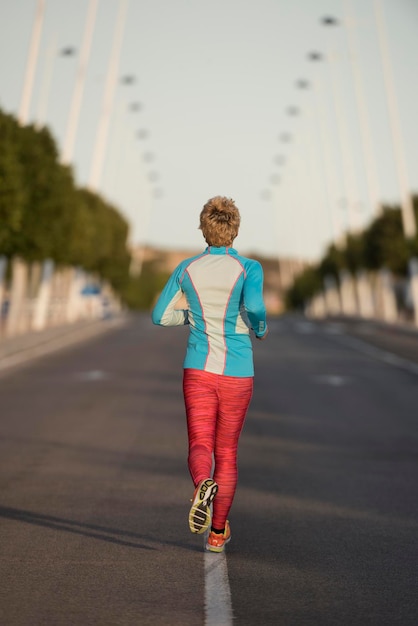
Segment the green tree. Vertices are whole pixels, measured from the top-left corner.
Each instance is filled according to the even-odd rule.
[[[344,267],[350,271],[353,275],[357,271],[365,267],[365,245],[364,236],[361,232],[360,234],[351,234],[347,235],[345,246],[342,251]]]
[[[127,290],[130,283],[129,271],[131,259],[127,243],[129,226],[118,210],[98,194],[76,187],[71,169],[59,163],[57,146],[53,137],[47,128],[38,130],[32,125],[21,127],[13,117],[0,112],[0,254],[18,255],[29,261],[51,258],[59,265],[77,265],[109,282],[120,292]]]
[[[324,278],[329,275],[333,276],[338,280],[340,270],[344,268],[344,255],[341,249],[334,244],[330,244],[328,248],[318,267],[319,274]]]
[[[129,227],[127,222],[119,213],[116,208],[108,204],[97,194],[86,189],[78,190],[77,218],[73,225],[74,231],[72,235],[72,262],[81,265],[86,269],[97,273],[117,288],[125,285],[128,279],[131,259],[127,246]]]
[[[25,199],[23,227],[18,240],[15,253],[19,254],[29,261],[52,258],[58,263],[66,263],[68,256],[68,232],[72,217],[72,204],[74,184],[71,170],[59,164],[56,144],[48,129],[44,128],[38,132],[32,125],[18,129],[17,136],[20,163],[24,171]]]
[[[130,278],[122,295],[125,302],[131,309],[140,309],[149,310],[153,305],[159,293],[160,293],[169,277],[169,273],[161,272],[158,268],[158,264],[152,261],[144,262],[140,276]]]
[[[322,276],[317,266],[313,266],[306,269],[300,274],[296,278],[292,286],[287,291],[285,297],[285,304],[287,309],[298,309],[303,310],[305,305],[313,296],[321,291],[322,287]]]
[[[410,255],[408,244],[404,237],[402,225],[401,210],[397,207],[384,207],[382,215],[375,219],[365,232],[364,237],[364,255],[366,267],[373,270],[377,270],[385,266],[397,275],[405,275],[407,271],[408,260]]]
[[[23,180],[24,173],[19,158],[16,142],[16,123],[14,119],[0,111],[0,254],[11,256],[15,249],[17,237],[21,231],[24,217],[25,194]]]

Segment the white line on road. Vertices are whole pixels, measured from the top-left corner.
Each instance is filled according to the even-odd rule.
[[[233,621],[233,617],[226,556],[226,552],[218,553],[212,553],[205,550],[204,563],[205,585],[205,626],[232,626]],[[206,545],[207,538],[205,534],[204,545]]]
[[[311,334],[316,331],[316,329],[315,325],[310,322],[296,322],[295,324],[295,328],[296,332],[303,334]]]
[[[343,376],[332,374],[328,375],[317,375],[312,378],[319,384],[327,384],[332,386],[339,387],[347,384],[351,381],[347,376]]]
[[[357,338],[351,337],[346,335],[342,336],[336,336],[335,339],[341,343],[358,351],[389,364],[412,373],[418,375],[418,365],[413,362],[386,351],[377,348]]]
[[[86,381],[96,381],[105,379],[109,378],[109,375],[105,372],[101,370],[91,370],[89,371],[81,372],[76,375],[76,376],[79,380]]]

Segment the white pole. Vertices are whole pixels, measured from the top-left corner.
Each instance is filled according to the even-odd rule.
[[[45,328],[48,320],[48,313],[51,297],[52,281],[54,269],[54,264],[52,260],[49,259],[43,262],[42,271],[42,275],[36,300],[34,310],[32,321],[32,328],[35,330],[41,330]]]
[[[121,101],[116,105],[115,120],[110,137],[110,142],[112,145],[112,159],[107,161],[103,169],[106,188],[109,198],[117,198],[118,185],[120,182],[120,174],[126,171],[125,165],[126,149],[129,139],[125,124],[124,123],[126,103]]]
[[[379,271],[378,276],[383,318],[387,323],[395,323],[398,319],[398,314],[395,295],[393,288],[393,279],[391,273],[388,269],[384,268]]]
[[[351,150],[350,149],[350,134],[348,128],[346,115],[344,112],[344,105],[340,87],[337,82],[336,70],[335,65],[337,58],[337,53],[332,51],[329,45],[327,49],[326,61],[328,64],[332,96],[332,103],[333,111],[336,123],[336,135],[340,157],[341,174],[344,192],[344,202],[348,212],[348,224],[350,233],[354,231],[358,225],[357,220],[354,215],[354,204],[358,198],[358,190],[357,179]],[[335,30],[337,23],[333,20],[330,24],[325,26]]]
[[[346,270],[342,270],[339,274],[340,284],[340,289],[341,307],[343,315],[352,316],[356,316],[358,312],[357,300],[355,290],[355,285],[354,280],[350,272]]]
[[[319,123],[318,127],[319,137],[319,145],[320,159],[322,166],[322,170],[326,193],[326,203],[330,218],[332,237],[336,244],[340,234],[337,225],[339,219],[335,213],[335,203],[336,199],[335,184],[336,178],[333,170],[331,148],[329,140],[329,134],[325,125],[325,113],[320,104],[320,83],[318,78],[313,85],[316,110]]]
[[[105,154],[108,134],[113,102],[114,93],[116,86],[120,55],[123,39],[123,31],[127,12],[128,0],[120,0],[118,16],[115,27],[112,50],[110,58],[100,119],[96,137],[96,141],[90,173],[89,186],[91,190],[96,191],[99,187]]]
[[[20,326],[25,312],[27,292],[28,274],[28,267],[26,263],[23,259],[15,257],[11,262],[12,268],[12,273],[10,293],[10,302],[6,325],[6,336],[12,336],[18,334],[20,331]]]
[[[378,200],[381,200],[376,161],[371,133],[367,103],[365,98],[364,87],[357,55],[358,46],[355,37],[355,32],[354,21],[352,15],[352,7],[349,0],[344,0],[344,8],[350,63],[353,75],[355,91],[354,89],[360,128],[360,132],[365,162],[365,172],[370,208],[376,214],[381,213],[381,207]]]
[[[33,83],[37,61],[41,36],[43,21],[45,10],[45,0],[38,0],[32,31],[23,86],[23,88],[18,116],[18,119],[21,126],[25,125],[28,121],[30,102],[32,93]]]
[[[376,317],[375,304],[373,297],[372,282],[371,284],[370,275],[364,270],[359,270],[356,274],[356,282],[357,298],[360,317],[367,318],[371,318]]]
[[[387,36],[381,1],[374,0],[374,6],[377,28],[380,49],[382,61],[383,73],[385,87],[389,113],[389,119],[393,143],[395,158],[395,163],[401,196],[401,208],[404,234],[406,238],[413,238],[416,233],[416,225],[404,153],[400,121],[394,81],[391,66]]]
[[[329,206],[329,214],[325,218],[329,224],[329,232],[325,235],[321,222],[313,207],[313,202],[317,202],[320,195],[316,190],[317,188],[310,189],[303,184],[306,194],[306,207],[311,207],[311,221],[307,230],[313,229],[307,233],[310,237],[314,232],[318,243],[318,247],[323,248],[325,243],[329,242],[330,238],[336,243],[343,230],[340,213],[334,211]],[[312,107],[306,111],[305,146],[305,158],[303,159],[305,164],[305,171],[304,176],[307,181],[312,178],[312,172],[315,172],[316,164],[318,160],[318,147],[315,143],[313,126],[317,123],[314,117],[314,113]],[[315,185],[320,186],[324,184],[324,175],[321,176],[320,163],[318,168],[319,174],[316,178]],[[300,157],[303,158],[303,151]]]
[[[313,122],[312,115],[312,108],[304,107],[305,115],[299,115],[299,132],[294,132],[294,148],[287,167],[291,171],[287,171],[289,182],[292,181],[290,205],[289,204],[290,217],[296,237],[295,256],[299,259],[307,259],[306,250],[313,238],[322,244],[324,239],[328,241],[336,238],[336,225],[334,219],[330,217],[330,232],[324,237],[322,218],[323,210],[315,211],[318,194],[316,189],[309,188],[307,184],[301,185],[294,182],[299,180],[309,181],[312,177],[312,173],[315,169],[318,148],[314,144],[314,138],[311,131]],[[320,176],[313,176],[317,183],[323,184]],[[305,228],[299,226],[303,221]],[[304,240],[304,234],[309,241]],[[313,157],[313,149],[315,149],[315,154]]]
[[[79,118],[89,58],[95,23],[98,3],[98,0],[90,0],[85,25],[83,40],[80,53],[75,85],[73,92],[63,149],[62,158],[62,163],[69,164],[73,156],[75,139]]]
[[[47,117],[48,102],[54,67],[54,62],[57,51],[56,36],[54,36],[49,45],[46,54],[46,58],[38,103],[36,119],[36,126],[38,129],[45,125]]]
[[[7,266],[7,260],[5,256],[1,255],[0,258],[0,337],[2,336],[3,326],[3,321],[2,317],[3,309],[3,300],[5,293],[6,289],[5,282],[5,277]]]
[[[418,259],[412,258],[409,262],[410,282],[411,296],[413,304],[414,312],[414,323],[418,328]]]

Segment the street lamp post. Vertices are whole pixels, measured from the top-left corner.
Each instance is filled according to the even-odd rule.
[[[128,4],[128,0],[120,0],[119,9],[117,18],[115,28],[104,93],[101,113],[98,126],[89,180],[89,186],[93,191],[97,191],[99,187],[106,150],[108,134],[112,110],[114,93],[116,85],[119,60],[123,38],[123,33],[126,17]]]
[[[331,210],[325,214],[325,223],[327,227],[327,235],[325,235],[323,222],[324,214],[323,207],[318,207],[317,200],[321,194],[321,190],[317,194],[322,177],[315,174],[321,164],[321,148],[315,148],[312,133],[312,106],[306,101],[302,109],[299,131],[295,138],[294,157],[296,169],[296,178],[298,182],[294,187],[295,201],[300,213],[304,226],[300,225],[300,238],[305,237],[304,244],[300,243],[301,254],[315,242],[316,246],[322,240],[336,237],[337,230],[334,215]],[[288,108],[288,114],[294,116],[299,114],[299,109],[293,106]],[[309,85],[306,81],[298,81],[297,86],[301,89],[307,89]],[[301,185],[298,181],[305,181]],[[318,151],[320,155],[318,160]]]
[[[135,113],[140,112],[141,106],[139,102],[135,102],[129,106],[127,111],[126,101],[121,100],[116,104],[114,117],[115,121],[112,127],[111,139],[112,143],[111,159],[106,160],[105,171],[105,182],[106,188],[115,198],[121,185],[121,179],[127,170],[128,164],[128,150],[129,146],[132,141],[132,130],[128,121],[128,111]],[[126,76],[120,77],[120,84],[126,86],[130,86],[134,84],[136,80],[135,76],[129,74],[129,81]]]
[[[408,177],[404,153],[400,120],[396,95],[396,90],[393,78],[386,32],[385,22],[380,0],[374,0],[374,8],[383,70],[383,74],[389,113],[389,120],[395,157],[395,164],[401,197],[401,209],[404,235],[406,239],[413,238],[416,234],[417,230]]]
[[[409,183],[403,145],[401,128],[395,88],[391,66],[385,24],[382,7],[378,0],[374,0],[374,8],[381,54],[385,88],[389,113],[389,118],[395,157],[395,162],[401,198],[401,212],[404,235],[406,239],[413,239],[416,235],[417,229],[413,204],[409,187]],[[410,286],[414,312],[414,323],[418,327],[418,258],[409,258]]]
[[[38,0],[32,32],[27,61],[20,106],[18,116],[19,124],[23,126],[28,122],[30,103],[38,55],[45,10],[45,0]]]
[[[36,120],[35,124],[38,129],[45,125],[48,117],[48,105],[50,97],[50,92],[54,71],[55,62],[57,57],[73,57],[76,52],[75,48],[68,46],[59,51],[58,51],[55,38],[51,42],[47,50],[42,82],[40,88],[40,92],[37,111]]]
[[[347,125],[347,118],[343,111],[344,107],[339,87],[337,85],[337,79],[334,67],[334,59],[329,46],[327,52],[328,64],[332,94],[332,104],[334,111],[342,170],[342,177],[344,189],[344,193],[347,199],[348,205],[349,230],[354,230],[359,226],[354,209],[354,205],[358,198],[358,186],[353,157],[350,148],[350,134]],[[340,24],[334,17],[327,16],[320,21],[324,27],[334,28]]]
[[[352,165],[347,143],[348,137],[347,137],[345,117],[342,112],[342,103],[337,88],[335,74],[333,68],[333,61],[332,54],[328,46],[326,58],[330,77],[331,93],[331,103],[334,115],[336,126],[336,133],[341,171],[341,177],[345,195],[347,199],[347,203],[348,231],[352,231],[355,227],[351,201],[353,191],[352,179],[350,186],[349,179],[349,173],[352,173]],[[338,24],[337,20],[331,17],[327,17],[322,20],[322,25],[334,27]]]
[[[375,214],[381,212],[380,205],[380,189],[375,155],[371,133],[371,128],[369,118],[369,113],[365,96],[363,82],[361,74],[360,65],[357,59],[357,46],[355,38],[355,31],[353,23],[352,10],[350,4],[350,0],[343,0],[344,12],[350,64],[353,76],[355,98],[365,165],[365,174],[370,208]]]
[[[83,95],[88,63],[97,11],[98,0],[90,0],[85,25],[83,40],[80,53],[75,85],[74,87],[63,147],[62,160],[63,164],[69,164],[73,157],[75,139],[80,112]]]
[[[315,115],[318,121],[317,129],[319,149],[319,159],[321,167],[323,184],[325,192],[325,199],[331,225],[332,238],[335,242],[339,234],[335,212],[335,201],[336,195],[334,186],[336,177],[331,170],[333,164],[328,133],[325,125],[324,118],[320,103],[320,97],[319,80],[317,76],[312,85],[314,99]],[[320,52],[311,52],[308,56],[308,60],[314,63],[322,62],[323,56]]]

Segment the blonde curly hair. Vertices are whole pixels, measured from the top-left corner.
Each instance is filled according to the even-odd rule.
[[[200,214],[200,224],[199,228],[201,229],[206,242],[209,246],[220,247],[231,247],[234,240],[238,234],[240,223],[240,213],[233,200],[229,198],[221,196],[217,196],[208,200],[204,206]]]

